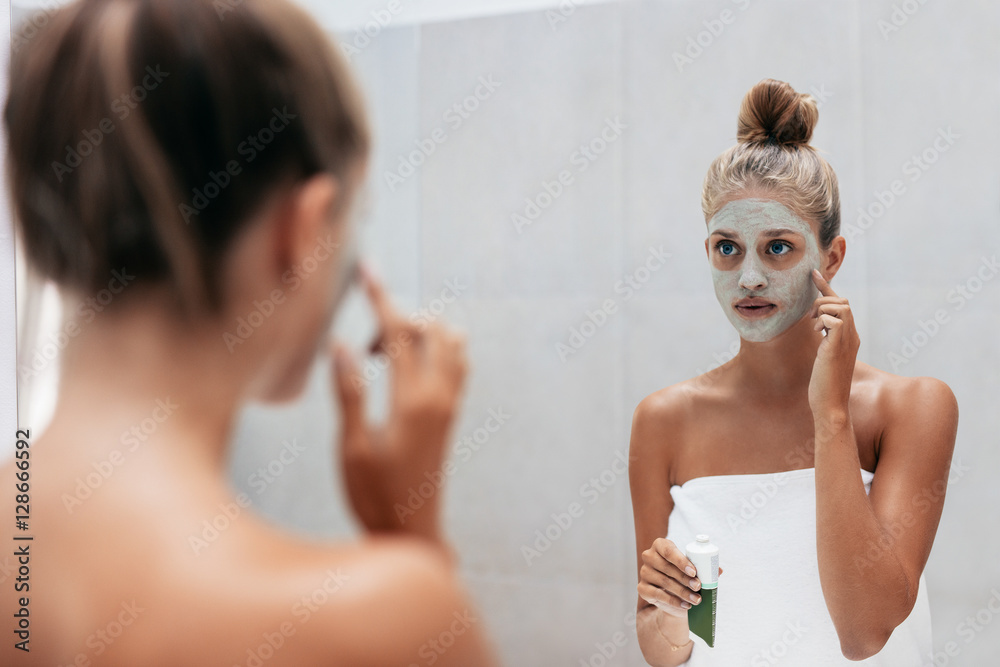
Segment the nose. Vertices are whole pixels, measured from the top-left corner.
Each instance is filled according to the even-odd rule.
[[[767,281],[761,266],[754,258],[748,257],[744,262],[739,281],[739,287],[751,291],[758,291],[767,287]]]

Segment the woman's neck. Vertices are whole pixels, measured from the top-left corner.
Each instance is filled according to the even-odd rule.
[[[823,332],[813,330],[814,318],[804,317],[783,333],[766,342],[751,342],[741,339],[741,347],[734,360],[734,369],[742,379],[741,386],[751,386],[759,397],[770,399],[782,399],[788,397],[804,397],[809,384],[818,348],[823,338]]]
[[[183,324],[153,299],[144,303],[114,304],[88,323],[78,322],[81,332],[71,339],[65,350],[56,410],[50,429],[74,435],[74,447],[109,450],[136,439],[154,446],[164,445],[167,454],[224,471],[226,451],[235,416],[256,363],[244,355],[219,355],[222,338],[216,324]]]

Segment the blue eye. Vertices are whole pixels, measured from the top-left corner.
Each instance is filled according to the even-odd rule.
[[[782,241],[775,241],[770,244],[769,249],[775,255],[782,255],[786,254],[792,250],[792,246],[786,242]],[[775,251],[774,248],[783,248],[787,249],[784,251]]]
[[[736,251],[735,246],[731,242],[725,241],[721,241],[715,246],[723,256],[729,256],[734,255]]]

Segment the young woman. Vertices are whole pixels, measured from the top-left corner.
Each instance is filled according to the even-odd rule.
[[[923,573],[941,514],[957,427],[958,408],[950,388],[934,378],[901,378],[855,360],[860,343],[849,302],[829,284],[845,259],[845,239],[839,235],[839,195],[835,173],[808,143],[819,114],[814,99],[770,78],[757,84],[744,98],[739,116],[738,143],[712,162],[701,197],[708,235],[705,246],[718,300],[742,339],[738,355],[719,369],[652,393],[636,407],[632,424],[630,477],[638,555],[638,637],[649,665],[846,665],[855,662],[896,667],[922,665],[930,648],[930,618]],[[688,609],[700,602],[700,581],[685,553],[685,546],[704,532],[719,549],[725,572],[718,582],[715,647],[689,634]]]
[[[227,447],[239,408],[245,400],[286,401],[299,395],[345,290],[355,276],[353,207],[367,167],[370,138],[361,100],[341,58],[311,18],[285,0],[82,0],[55,11],[13,59],[5,118],[9,144],[9,183],[26,253],[37,271],[60,284],[69,300],[70,326],[55,416],[44,434],[31,433],[13,461],[0,468],[3,551],[22,549],[4,563],[2,665],[281,666],[494,665],[480,618],[462,587],[441,529],[437,495],[403,523],[392,508],[439,466],[466,375],[464,339],[440,323],[418,328],[397,311],[376,279],[364,278],[392,364],[391,414],[381,429],[368,425],[352,355],[339,346],[333,376],[342,415],[341,461],[351,504],[367,534],[360,543],[322,543],[297,538],[260,519],[226,481]],[[98,312],[84,307],[98,293],[114,295]],[[14,514],[28,514],[25,529],[15,529]]]

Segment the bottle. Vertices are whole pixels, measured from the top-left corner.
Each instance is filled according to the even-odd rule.
[[[695,541],[687,545],[685,555],[695,566],[702,587],[698,592],[702,598],[700,603],[688,609],[689,629],[704,640],[709,647],[714,647],[716,628],[717,591],[719,575],[719,548],[711,543],[708,535],[698,534]]]

